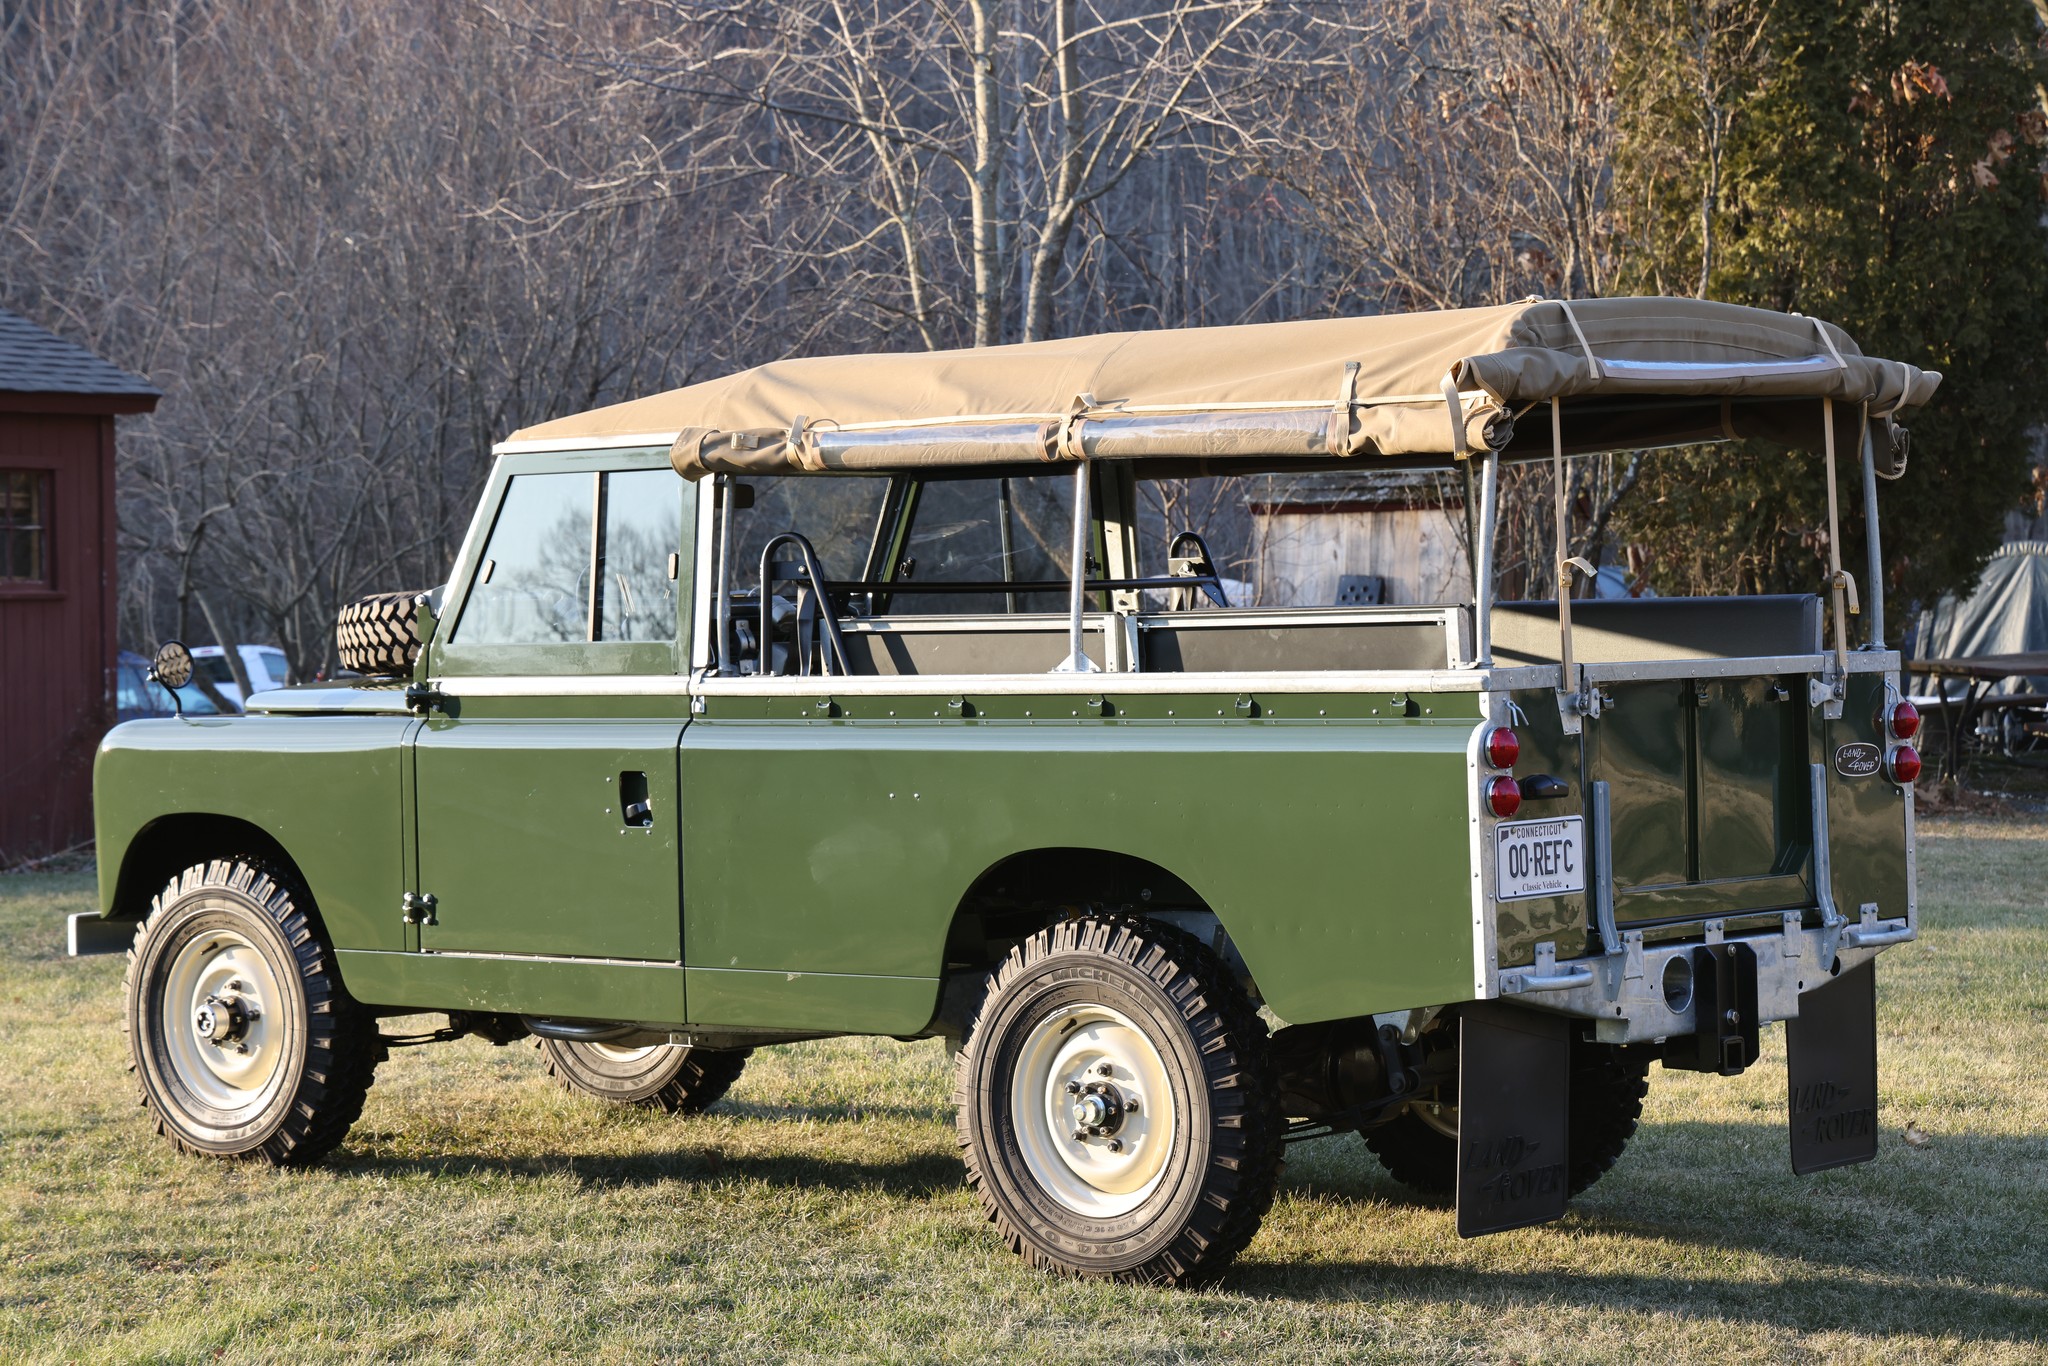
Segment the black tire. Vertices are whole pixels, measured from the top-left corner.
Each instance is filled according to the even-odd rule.
[[[1568,1112],[1569,1194],[1579,1195],[1613,1167],[1637,1129],[1647,1088],[1648,1057],[1633,1058],[1620,1047],[1573,1039]],[[1392,1177],[1421,1194],[1453,1195],[1456,1184],[1456,1106],[1448,1103],[1427,1118],[1415,1108],[1441,1103],[1432,1097],[1416,1100],[1394,1120],[1364,1132],[1364,1142]]]
[[[338,659],[343,668],[374,677],[410,674],[421,646],[417,622],[416,591],[372,594],[344,606],[338,614],[336,638]]]
[[[1206,946],[1178,931],[1133,917],[1097,914],[1042,930],[1012,950],[994,976],[957,1063],[958,1133],[970,1183],[1006,1243],[1037,1267],[1068,1275],[1150,1284],[1199,1282],[1213,1278],[1251,1241],[1275,1195],[1285,1123],[1267,1056],[1267,1028],[1225,964]],[[1082,1106],[1110,1121],[1076,1138]]]
[[[346,995],[332,956],[309,919],[310,899],[290,875],[247,858],[214,860],[185,869],[157,896],[128,956],[124,988],[124,1025],[140,1097],[159,1134],[191,1154],[265,1160],[280,1166],[309,1166],[336,1148],[359,1116],[384,1048],[373,1017]]]
[[[547,1073],[564,1089],[611,1103],[660,1110],[670,1114],[695,1115],[719,1100],[740,1075],[752,1050],[713,1050],[677,1045],[659,1045],[648,1048],[620,1048],[613,1045],[543,1038],[537,1041]]]

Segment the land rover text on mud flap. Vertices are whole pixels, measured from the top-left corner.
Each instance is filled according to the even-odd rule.
[[[1902,411],[1928,401],[1940,377],[1873,357],[1825,322],[1725,305],[1654,297],[1109,336],[958,352],[791,360],[521,431],[505,442],[445,589],[364,599],[343,617],[345,660],[366,676],[253,696],[247,717],[137,721],[109,735],[96,768],[103,915],[138,922],[125,992],[129,1038],[147,1114],[183,1149],[306,1163],[340,1143],[388,1046],[379,1017],[444,1010],[453,1034],[536,1039],[561,1083],[614,1101],[693,1111],[721,1095],[755,1046],[832,1034],[955,1040],[959,1133],[969,1179],[1006,1241],[1035,1264],[1077,1274],[1169,1282],[1212,1276],[1255,1236],[1289,1139],[1354,1131],[1400,1181],[1453,1195],[1463,1235],[1548,1221],[1613,1163],[1636,1126],[1650,1064],[1732,1076],[1756,1062],[1762,1025],[1787,1022],[1791,1161],[1802,1172],[1870,1159],[1877,1133],[1873,957],[1914,934],[1913,727],[1878,618],[1875,482],[1903,472]],[[1737,438],[1774,440],[1829,488],[1828,567],[1813,596],[1587,601],[1585,560],[1560,558],[1555,601],[1496,601],[1493,551],[1502,464]],[[1151,481],[1376,479],[1439,478],[1466,510],[1448,600],[1340,606],[1238,601],[1202,538],[1145,511]],[[1836,472],[1860,482],[1872,532],[1862,611],[1836,526]]]

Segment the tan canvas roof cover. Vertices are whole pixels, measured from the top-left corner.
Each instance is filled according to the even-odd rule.
[[[1548,414],[1516,434],[1513,420],[1533,405],[1562,397],[1567,450],[1643,447],[1756,435],[1817,447],[1820,397],[1863,406],[1881,431],[1880,463],[1892,459],[1894,413],[1929,401],[1941,377],[1902,362],[1866,357],[1842,330],[1801,316],[1689,299],[1621,298],[1574,301],[1532,300],[1499,307],[1242,326],[1121,333],[967,350],[792,359],[527,428],[509,438],[514,450],[565,444],[671,444],[676,469],[693,479],[709,472],[925,468],[1088,458],[1160,458],[1186,469],[1309,467],[1347,458],[1435,465],[1487,447],[1513,456],[1550,453]],[[1856,422],[1844,412],[1840,452],[1854,458]]]

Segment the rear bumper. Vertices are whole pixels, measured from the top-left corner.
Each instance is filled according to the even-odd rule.
[[[1645,946],[1640,930],[1621,934],[1617,952],[1557,962],[1548,944],[1538,945],[1536,964],[1497,972],[1496,994],[1519,1004],[1595,1021],[1598,1040],[1613,1044],[1651,1042],[1700,1031],[1694,964],[1700,940]],[[1705,944],[1742,944],[1756,957],[1758,1023],[1797,1018],[1801,994],[1875,957],[1886,946],[1912,940],[1918,932],[1907,918],[1881,919],[1875,905],[1864,905],[1857,917],[1819,928],[1802,928],[1802,913],[1786,912],[1780,930],[1725,936],[1715,921],[1706,924]]]

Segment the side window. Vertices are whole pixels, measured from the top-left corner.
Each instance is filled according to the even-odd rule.
[[[678,553],[681,541],[678,477],[670,469],[616,472],[606,476],[603,489],[604,525],[598,548],[598,640],[658,643],[674,639],[678,620],[677,583],[670,573],[671,557]]]
[[[476,582],[451,641],[460,644],[538,644],[588,641],[593,528],[597,481],[591,473],[571,472],[516,476],[511,479],[485,547]]]
[[[1071,546],[1073,485],[1071,473],[1009,478],[930,481],[923,485],[895,577],[908,582],[890,592],[890,614],[969,614],[1054,612],[1066,607]],[[973,584],[1022,586],[959,592]]]
[[[733,587],[742,592],[758,586],[761,553],[771,538],[786,532],[798,532],[812,543],[825,574],[832,580],[858,580],[863,574],[889,483],[886,477],[760,476],[738,481],[751,491],[751,507],[736,507],[733,516],[734,557],[731,568]]]
[[[43,470],[0,469],[0,584],[21,587],[48,587],[51,581],[47,539],[49,478]]]

